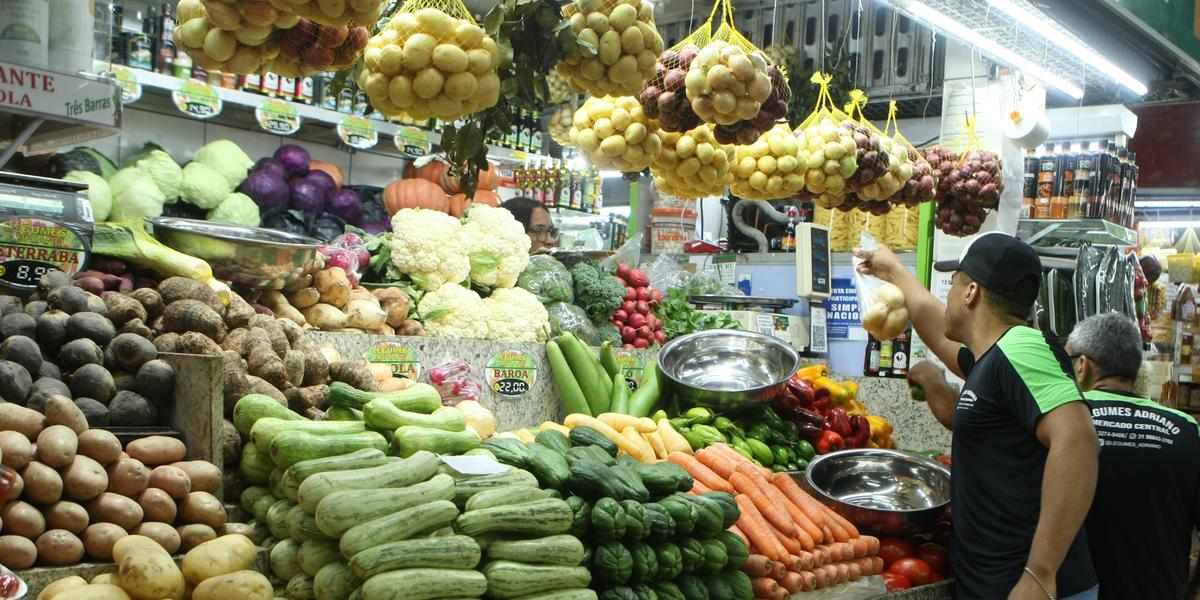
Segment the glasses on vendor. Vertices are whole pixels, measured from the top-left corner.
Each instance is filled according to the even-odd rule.
[[[560,232],[558,228],[539,225],[534,225],[528,231],[530,236],[543,241],[553,242],[558,240],[560,236]]]

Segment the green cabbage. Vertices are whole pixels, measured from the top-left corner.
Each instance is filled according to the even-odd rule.
[[[214,168],[204,163],[194,161],[183,167],[180,195],[183,200],[203,209],[210,210],[216,208],[235,188]]]
[[[259,208],[252,199],[241,193],[235,192],[230,194],[215,208],[207,214],[207,220],[258,227],[261,219]]]
[[[146,149],[133,157],[125,166],[133,166],[146,173],[164,195],[168,204],[178,201],[182,175],[182,170],[170,155],[160,148],[152,147],[148,144]]]
[[[100,176],[88,171],[70,171],[62,179],[88,185],[87,194],[92,208],[93,218],[95,222],[108,220],[112,207],[113,197],[110,185]]]
[[[229,140],[216,140],[200,148],[193,158],[194,162],[202,163],[216,170],[229,184],[231,189],[236,188],[246,177],[254,162],[238,145]]]
[[[145,217],[161,215],[166,198],[146,173],[134,167],[125,167],[116,172],[108,183],[111,189],[112,205],[108,220],[122,222],[139,222]]]

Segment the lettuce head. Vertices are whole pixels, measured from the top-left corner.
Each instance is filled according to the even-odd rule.
[[[254,162],[238,145],[229,140],[216,140],[198,149],[192,161],[202,163],[212,168],[222,175],[229,184],[230,189],[236,188],[246,177]]]
[[[162,214],[165,197],[149,176],[135,167],[126,167],[117,171],[108,182],[112,196],[112,208],[107,220],[122,222],[140,221],[145,217],[158,216]]]
[[[108,220],[112,207],[113,197],[110,185],[100,176],[88,171],[72,171],[63,176],[63,180],[86,184],[88,188],[86,193],[91,204],[94,221],[99,222]]]
[[[207,221],[223,222],[256,227],[260,225],[261,220],[259,208],[255,202],[245,194],[235,192],[230,194],[215,208],[207,213]]]
[[[180,190],[180,195],[183,200],[203,209],[210,210],[215,208],[233,191],[234,186],[213,167],[201,162],[194,161],[182,168],[182,178]]]
[[[182,175],[182,170],[170,155],[160,148],[153,147],[149,146],[133,158],[126,166],[134,166],[148,175],[166,198],[166,203],[170,204],[178,201]]]

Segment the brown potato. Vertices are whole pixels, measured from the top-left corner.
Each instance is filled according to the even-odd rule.
[[[109,431],[100,429],[91,429],[78,435],[79,443],[77,453],[88,456],[103,465],[107,465],[117,460],[122,452],[121,444],[117,437]]]
[[[50,600],[60,593],[66,590],[83,587],[89,583],[81,577],[77,576],[69,576],[54,581],[46,586],[37,597],[36,600]]]
[[[165,523],[169,524],[174,522],[177,514],[176,502],[164,491],[158,488],[150,487],[143,491],[137,498],[138,504],[142,507],[144,515],[144,521]]]
[[[109,480],[108,491],[132,498],[137,496],[148,486],[149,478],[149,471],[140,461],[130,458],[119,460],[108,467],[107,472]]]
[[[46,400],[44,411],[48,425],[63,425],[72,429],[77,435],[89,430],[85,415],[71,399],[63,395],[53,394]]]
[[[21,498],[24,490],[24,481],[20,474],[15,474],[12,484],[9,490],[8,501],[13,501]]]
[[[217,538],[218,537],[214,529],[208,525],[198,524],[191,524],[178,527],[176,527],[181,539],[181,551],[186,552],[203,543]]]
[[[126,452],[133,458],[141,461],[145,464],[151,466],[167,464],[182,461],[186,455],[186,447],[182,441],[174,438],[163,436],[150,436],[129,442],[126,447]]]
[[[221,470],[214,464],[201,460],[175,462],[172,466],[182,469],[189,476],[192,492],[202,492],[215,493],[221,486]]]
[[[127,530],[134,528],[142,521],[144,515],[141,506],[133,500],[125,496],[113,493],[105,492],[87,504],[87,509],[92,522],[107,522],[116,524]]]
[[[84,552],[83,544],[76,535],[68,531],[60,529],[52,529],[43,533],[36,541],[39,562],[46,565],[57,566],[76,564],[82,559]]]
[[[0,404],[0,430],[19,432],[29,439],[36,439],[46,425],[46,419],[42,414],[34,410],[12,403],[5,402]]]
[[[77,452],[78,442],[77,434],[67,426],[61,425],[51,425],[40,432],[37,438],[37,459],[48,466],[55,468],[61,468],[67,466],[74,458]]]
[[[0,539],[0,556],[4,557],[4,565],[11,569],[19,570],[31,567],[37,559],[37,547],[33,541],[22,536],[16,535],[2,535]]]
[[[115,542],[128,534],[124,528],[112,523],[95,523],[87,527],[83,535],[83,542],[87,556],[93,559],[101,561],[112,561],[112,548]]]
[[[62,473],[63,477],[64,491],[68,497],[78,501],[86,501],[92,499],[107,490],[109,482],[107,472],[99,462],[85,455],[78,454],[71,463]]]
[[[0,431],[0,463],[15,470],[23,469],[33,457],[33,450],[31,442],[21,433],[14,431]]]
[[[21,473],[25,488],[23,492],[23,498],[29,502],[41,505],[51,504],[61,499],[63,488],[63,480],[57,471],[38,461],[31,461]]]
[[[206,579],[194,588],[192,596],[193,600],[218,600],[235,597],[245,600],[270,600],[275,597],[270,582],[264,575],[252,570],[243,570]]]
[[[3,533],[22,536],[34,540],[45,531],[45,520],[40,510],[25,501],[16,501],[5,504],[0,510],[0,518],[3,522]]]
[[[191,491],[191,482],[187,473],[177,467],[170,465],[161,465],[154,468],[150,475],[149,487],[159,489],[165,492],[175,499],[181,499],[187,496]]]
[[[93,577],[88,583],[91,584],[98,584],[119,585],[119,579],[116,573],[102,573]]]
[[[257,547],[247,536],[237,535],[225,535],[197,546],[187,553],[182,562],[182,570],[188,583],[196,584],[213,577],[252,568],[257,555]]]
[[[134,529],[131,533],[135,535],[140,535],[149,537],[159,543],[168,553],[173,554],[179,550],[182,542],[179,534],[174,527],[166,523],[156,522],[144,522]]]
[[[131,535],[118,540],[113,549],[114,560],[118,565],[118,575],[121,587],[138,600],[154,600],[181,596],[184,589],[184,580],[181,572],[168,553],[154,540],[145,536]]]
[[[255,536],[254,527],[245,523],[228,522],[218,531],[222,535],[242,535],[253,540]]]
[[[80,587],[67,590],[67,593],[60,594],[49,600],[131,600],[131,596],[120,586],[113,584],[89,584]]]
[[[63,529],[77,535],[81,534],[89,525],[89,516],[85,508],[75,502],[65,501],[60,501],[46,507],[44,514],[48,529]]]
[[[215,529],[224,525],[227,519],[224,507],[216,497],[206,492],[190,492],[179,504],[179,515],[183,522],[190,524],[196,523],[207,525]]]

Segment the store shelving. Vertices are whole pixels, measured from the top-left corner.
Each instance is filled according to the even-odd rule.
[[[0,168],[19,150],[33,153],[84,142],[114,134],[121,128],[121,90],[112,82],[102,79],[0,61],[5,88],[0,97],[0,131],[6,132],[0,138],[6,145],[0,155]]]
[[[1075,246],[1084,242],[1101,245],[1135,246],[1137,242],[1137,233],[1130,229],[1105,220],[1095,219],[1067,220],[1023,219],[1019,221],[1017,236],[1035,247],[1058,246]]]

